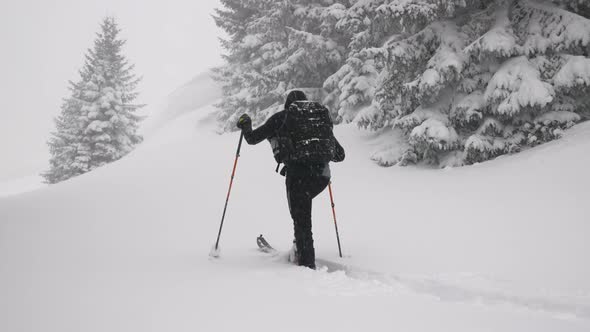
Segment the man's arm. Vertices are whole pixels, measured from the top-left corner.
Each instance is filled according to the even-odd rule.
[[[251,121],[245,121],[242,127],[242,130],[245,138],[248,144],[253,145],[257,144],[275,135],[276,132],[279,128],[280,120],[277,114],[275,114],[268,119],[263,125],[254,130],[252,128]]]

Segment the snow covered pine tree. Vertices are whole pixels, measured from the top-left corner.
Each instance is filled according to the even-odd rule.
[[[138,95],[135,91],[139,80],[132,72],[134,68],[121,53],[125,41],[118,38],[120,31],[114,18],[108,17],[103,20],[93,48],[88,50],[84,67],[80,72],[81,79],[76,83],[70,82],[71,96],[64,100],[61,110],[61,114],[56,120],[56,129],[48,143],[51,155],[50,168],[43,176],[48,183],[56,183],[87,172],[106,164],[119,159],[131,151],[143,139],[137,133],[140,117],[134,114],[141,106],[133,104]]]
[[[400,31],[400,26],[398,22],[382,12],[378,9],[387,1],[379,0],[370,1],[356,1],[341,17],[336,24],[336,28],[349,42],[346,63],[334,74],[325,81],[324,86],[328,94],[325,103],[336,107],[339,111],[339,116],[346,122],[353,121],[361,110],[372,109],[379,74],[385,67],[385,58],[381,50],[377,48],[383,45],[384,41],[389,39]],[[360,116],[358,123],[362,127],[371,127],[372,122]]]
[[[300,0],[221,0],[226,9],[218,11],[217,22],[230,36],[224,43],[227,64],[216,72],[225,87],[219,119],[227,131],[240,113],[251,113],[255,123],[260,123],[279,108],[281,98],[288,89],[305,86],[317,89],[323,103],[332,107],[339,119],[354,122],[361,127],[383,132],[385,144],[372,158],[382,165],[428,163],[439,166],[456,166],[485,161],[506,153],[512,153],[560,137],[565,129],[589,118],[590,72],[590,6],[586,0],[361,0],[316,2]]]
[[[224,9],[218,9],[215,18],[216,22],[230,37],[221,43],[226,52],[224,56],[226,64],[215,71],[217,79],[222,83],[224,95],[222,102],[218,105],[220,109],[219,120],[223,130],[235,130],[235,123],[240,115],[246,113],[251,114],[254,125],[260,124],[271,115],[279,111],[287,91],[296,88],[300,89],[304,88],[308,94],[319,93],[326,78],[333,74],[344,63],[347,43],[336,30],[336,23],[346,11],[348,1],[335,2],[331,1],[289,0],[221,0]]]
[[[367,31],[391,31],[390,37],[382,36],[382,45],[373,48],[369,42],[360,54],[370,55],[360,67],[372,79],[379,74],[375,89],[357,89],[360,97],[351,100],[368,101],[373,93],[377,102],[354,115],[354,122],[373,129],[394,128],[401,131],[408,148],[394,153],[380,152],[374,157],[382,165],[416,162],[428,162],[440,166],[469,164],[486,160],[559,137],[565,129],[588,117],[590,82],[590,20],[576,13],[587,14],[588,7],[582,2],[517,0],[454,0],[450,1],[418,0],[401,1],[369,0],[359,2],[350,10],[374,12],[372,17],[387,17],[388,21],[367,19],[362,23]],[[346,78],[337,84],[346,86]],[[398,22],[397,31],[392,22]],[[377,66],[382,60],[386,66]],[[344,97],[351,99],[345,92]]]

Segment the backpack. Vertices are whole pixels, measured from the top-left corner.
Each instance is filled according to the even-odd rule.
[[[276,136],[271,141],[271,145],[275,159],[279,163],[320,164],[329,162],[333,159],[335,152],[335,142],[332,131],[333,126],[328,109],[319,103],[308,101],[298,101],[291,104],[286,113],[283,124],[279,129]]]

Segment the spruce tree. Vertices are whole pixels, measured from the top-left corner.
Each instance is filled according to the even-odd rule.
[[[226,63],[223,67],[216,69],[216,76],[223,84],[223,99],[218,106],[220,110],[219,119],[224,131],[235,129],[235,122],[238,116],[244,113],[251,113],[254,124],[259,124],[272,114],[280,109],[287,91],[296,88],[305,88],[321,97],[321,89],[326,78],[332,75],[345,61],[347,42],[341,40],[335,28],[336,23],[347,7],[343,3],[317,2],[306,0],[222,0],[223,9],[218,10],[215,16],[216,24],[228,33],[229,38],[221,42],[226,52],[224,56]]]
[[[224,98],[220,105],[220,119],[225,129],[233,128],[237,115],[251,113],[255,123],[260,123],[278,109],[286,91],[293,88],[310,87],[335,111],[340,119],[394,138],[372,157],[381,165],[419,163],[423,162],[441,166],[471,164],[518,151],[560,137],[564,130],[590,117],[590,6],[586,0],[383,0],[314,1],[305,0],[222,0],[225,10],[217,12],[217,22],[231,37],[222,43],[226,49],[226,65],[218,70],[218,78],[224,83]]]
[[[136,88],[139,80],[133,72],[134,66],[130,64],[121,51],[126,41],[119,38],[120,30],[114,18],[108,17],[103,20],[100,31],[97,35],[93,47],[87,51],[85,64],[80,72],[80,79],[76,82],[70,82],[71,95],[64,100],[60,116],[56,118],[56,129],[48,143],[51,155],[49,170],[43,175],[48,183],[56,183],[87,172],[119,159],[131,151],[143,139],[137,133],[140,117],[134,113],[142,106],[134,103],[138,95]]]
[[[378,77],[385,64],[383,54],[374,48],[381,46],[385,38],[389,38],[400,30],[399,24],[376,9],[389,2],[385,0],[371,0],[367,1],[357,1],[348,9],[337,23],[336,27],[340,33],[349,39],[347,60],[344,65],[324,82],[324,87],[330,95],[325,101],[339,110],[339,115],[345,122],[352,121],[362,109],[366,112],[372,109]],[[371,121],[362,122],[358,121],[359,125],[370,126]]]
[[[368,49],[371,53],[385,58],[385,66],[379,73],[374,92],[376,105],[365,109],[354,118],[359,125],[374,129],[395,128],[402,133],[408,146],[405,150],[392,153],[379,153],[378,162],[384,165],[403,164],[423,161],[443,166],[469,164],[486,160],[560,137],[564,129],[587,118],[590,65],[588,50],[590,46],[590,20],[571,11],[584,11],[583,2],[575,8],[573,1],[563,6],[550,1],[510,0],[434,1],[385,1],[376,10],[400,24],[399,34],[394,34],[380,46]]]

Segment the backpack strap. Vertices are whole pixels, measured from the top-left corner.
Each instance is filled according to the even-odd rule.
[[[276,133],[277,137],[279,136],[279,132],[282,130],[286,123],[287,119],[288,112],[286,108],[285,111],[285,115],[283,121],[283,122],[279,128],[277,129]],[[279,173],[279,169],[281,164],[280,162],[276,164],[278,165],[277,166],[275,170],[276,173]]]

